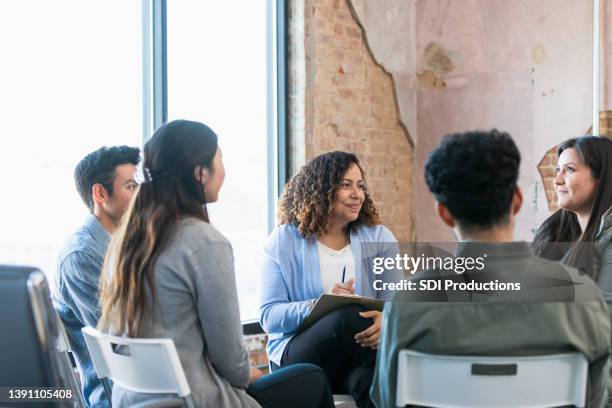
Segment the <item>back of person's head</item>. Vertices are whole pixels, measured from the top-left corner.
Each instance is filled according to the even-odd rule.
[[[589,220],[584,231],[582,231],[576,214],[573,208],[561,208],[554,213],[540,226],[534,238],[533,247],[536,254],[549,259],[558,260],[565,258],[564,263],[577,268],[581,268],[594,279],[597,279],[592,268],[593,249],[591,244],[595,241],[603,215],[612,205],[612,141],[605,137],[585,136],[570,139],[560,144],[557,151],[558,158],[569,149],[575,149],[579,161],[586,166],[595,182],[595,188],[590,202],[592,201]],[[567,243],[575,243],[568,247]]]
[[[102,185],[109,195],[113,196],[113,182],[115,178],[117,166],[125,164],[138,165],[140,158],[140,151],[138,148],[125,146],[115,146],[111,147],[103,147],[85,156],[77,165],[74,172],[75,183],[77,190],[83,201],[92,213],[94,209],[94,201],[92,195],[92,187],[96,184]]]
[[[119,228],[110,246],[101,278],[102,293],[101,297],[102,311],[99,328],[133,336],[138,335],[146,300],[145,283],[149,287],[153,303],[155,299],[153,271],[156,260],[168,241],[177,222],[183,217],[191,217],[208,222],[205,188],[199,175],[205,169],[214,173],[213,160],[217,152],[217,136],[209,127],[201,123],[184,120],[176,120],[161,126],[145,145],[143,167],[144,179],[122,224]],[[107,270],[112,270],[112,279],[107,283]]]
[[[438,147],[431,152],[425,164],[425,177],[427,185],[437,201],[446,207],[455,221],[461,229],[466,231],[485,230],[491,227],[508,222],[514,194],[517,188],[517,182],[521,157],[517,147],[509,134],[495,130],[489,131],[475,131],[447,135]]]
[[[349,168],[354,165],[358,167],[364,182],[363,186],[364,200],[357,219],[348,225],[349,230],[361,224],[371,225],[380,224],[379,216],[365,182],[365,174],[357,156],[351,153],[340,151],[333,151],[316,156],[300,169],[287,183],[279,201],[278,210],[278,218],[279,224],[292,224],[296,226],[303,237],[308,237],[325,234],[330,212],[336,200],[338,189]]]
[[[213,172],[213,160],[217,150],[217,136],[209,127],[202,123],[184,120],[175,120],[160,127],[149,141],[145,144],[143,168],[145,180],[135,202],[135,209],[139,211],[150,211],[163,209],[165,213],[174,217],[188,215],[207,220],[206,210],[203,206],[207,202],[201,180],[196,177],[194,169],[198,166],[209,169]]]

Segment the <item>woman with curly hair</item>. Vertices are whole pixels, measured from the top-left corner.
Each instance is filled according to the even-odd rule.
[[[358,305],[345,306],[326,315],[306,330],[296,333],[299,327],[320,295],[326,293],[375,297],[388,300],[392,293],[374,290],[373,280],[398,281],[396,270],[377,275],[368,269],[369,262],[363,262],[366,255],[362,256],[362,243],[371,243],[367,248],[368,256],[393,256],[396,252],[396,238],[381,222],[365,182],[364,173],[357,157],[353,154],[337,151],[317,156],[301,169],[287,184],[279,204],[278,218],[279,226],[272,232],[265,246],[260,267],[260,321],[269,338],[267,351],[273,367],[305,362],[316,364],[326,372],[335,393],[350,393],[360,407],[370,406],[369,395],[381,327],[381,313]]]

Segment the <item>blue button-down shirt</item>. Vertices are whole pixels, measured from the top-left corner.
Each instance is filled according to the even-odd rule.
[[[73,234],[67,243],[59,259],[56,280],[56,287],[53,294],[53,303],[66,329],[75,359],[79,368],[83,385],[83,396],[89,407],[99,407],[110,408],[102,383],[97,377],[84,340],[81,330],[84,326],[91,326],[96,327],[100,313],[98,298],[98,282],[106,250],[110,240],[110,236],[94,215],[90,215],[87,219],[86,223]]]

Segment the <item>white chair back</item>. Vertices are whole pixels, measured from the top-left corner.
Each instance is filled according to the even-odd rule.
[[[56,341],[57,350],[60,352],[65,352],[67,353],[72,351],[70,343],[65,328],[61,319],[56,312],[56,318],[58,326],[58,335]]]
[[[396,406],[416,405],[439,408],[520,407],[530,408],[574,405],[581,408],[585,406],[587,385],[588,363],[583,354],[576,353],[523,357],[485,357],[432,355],[402,349],[398,356],[398,372],[396,388]]]
[[[170,394],[176,394],[183,399],[189,396],[191,392],[172,339],[135,339],[112,336],[102,333],[91,327],[84,327],[82,330],[90,355],[99,378],[108,378],[128,390],[141,393]]]

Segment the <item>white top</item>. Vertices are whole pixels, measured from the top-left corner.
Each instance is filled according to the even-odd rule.
[[[345,277],[344,282],[345,282],[352,278],[355,278],[355,263],[350,244],[340,250],[335,250],[330,248],[318,241],[317,241],[319,257],[320,269],[322,280],[322,285],[324,293],[329,293],[335,284],[342,282],[343,269],[346,267]]]

